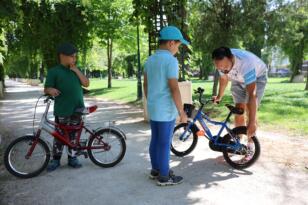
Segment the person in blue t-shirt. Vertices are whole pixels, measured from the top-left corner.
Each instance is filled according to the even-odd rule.
[[[175,176],[171,170],[169,170],[170,150],[171,141],[176,118],[179,114],[181,122],[187,122],[187,117],[184,111],[178,84],[178,74],[179,70],[178,61],[174,56],[177,52],[181,43],[187,45],[189,44],[183,37],[179,29],[173,26],[167,26],[162,29],[159,34],[159,49],[152,55],[148,58],[144,66],[144,92],[147,99],[147,106],[151,128],[151,140],[149,150],[152,168],[150,175],[150,179],[157,179],[157,185],[162,186],[178,184],[184,180],[181,176]]]

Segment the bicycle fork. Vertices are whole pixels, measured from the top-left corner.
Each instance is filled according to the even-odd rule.
[[[194,122],[190,122],[187,127],[186,127],[184,132],[180,135],[179,139],[184,142],[188,139],[191,133],[196,133],[200,130],[199,129],[195,124]]]
[[[40,137],[41,129],[38,129],[38,130],[35,136],[34,135],[34,139],[30,142],[32,143],[30,148],[25,156],[26,159],[29,159],[32,154],[34,150],[36,145],[37,145],[39,137]]]

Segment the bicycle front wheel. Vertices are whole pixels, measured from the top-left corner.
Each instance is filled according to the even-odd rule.
[[[187,130],[186,135],[182,137],[186,139],[182,140],[180,138],[183,134],[187,128],[188,124],[186,123],[181,123],[174,128],[174,131],[171,144],[171,151],[177,156],[182,157],[187,155],[193,151],[198,141],[198,137],[196,133],[191,130]]]
[[[27,154],[32,146],[34,142],[34,136],[25,136],[18,138],[11,143],[7,148],[5,152],[4,159],[4,163],[7,170],[13,175],[17,177],[24,178],[30,178],[39,175],[46,167],[50,159],[50,151],[48,145],[42,139],[38,139],[38,140],[31,155],[27,157]]]
[[[94,163],[99,166],[107,168],[112,167],[119,163],[123,158],[125,154],[126,150],[126,145],[125,140],[121,134],[116,130],[109,128],[103,128],[94,133],[96,134],[92,136],[91,137],[88,143],[88,147],[90,147],[88,150],[89,157],[93,163]]]

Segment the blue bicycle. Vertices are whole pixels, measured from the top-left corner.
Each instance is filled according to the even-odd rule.
[[[244,113],[244,109],[240,109],[228,104],[225,105],[230,111],[225,120],[221,122],[211,120],[202,110],[205,104],[207,104],[213,100],[208,100],[204,103],[201,98],[204,91],[205,90],[199,87],[194,93],[199,94],[199,100],[200,106],[192,121],[191,121],[177,125],[174,129],[173,137],[171,145],[171,151],[177,156],[182,157],[192,152],[196,146],[198,141],[198,137],[205,136],[209,141],[209,147],[215,151],[222,152],[224,158],[228,164],[237,169],[243,169],[250,166],[256,162],[260,154],[260,144],[256,136],[252,137],[252,139],[248,144],[247,129],[246,125],[230,129],[227,123],[233,113],[240,115]],[[191,117],[194,106],[190,104],[185,104],[184,109],[188,116]],[[207,124],[208,123],[219,126],[217,135],[213,135]],[[202,131],[196,124],[198,121],[203,129]],[[222,137],[223,130],[226,130],[227,134]]]

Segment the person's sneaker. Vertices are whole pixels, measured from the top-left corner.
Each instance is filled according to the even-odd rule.
[[[68,164],[69,166],[74,168],[78,168],[82,167],[82,165],[77,158],[78,157],[72,157],[68,159]]]
[[[152,169],[149,176],[149,179],[153,180],[157,179],[159,175],[159,171]],[[173,176],[174,174],[173,170],[170,169],[169,172],[169,176]]]
[[[248,143],[247,148],[247,153],[244,158],[243,160],[246,162],[251,160],[253,158],[255,151],[254,143]]]
[[[47,167],[47,171],[49,172],[53,171],[59,167],[60,165],[60,160],[54,160],[54,159],[50,161]]]
[[[175,175],[167,177],[163,176],[159,176],[157,179],[157,185],[160,186],[168,186],[175,185],[179,184],[183,182],[183,177],[179,176],[176,176]]]
[[[155,180],[159,175],[159,172],[156,170],[152,169],[149,176],[149,179]]]

